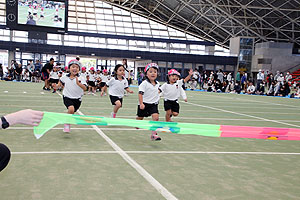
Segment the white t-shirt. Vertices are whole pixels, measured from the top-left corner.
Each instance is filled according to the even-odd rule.
[[[264,80],[264,74],[260,72],[260,73],[257,74],[257,80]]]
[[[255,92],[255,86],[253,85],[250,86],[248,86],[247,91],[247,92],[251,92],[251,93]]]
[[[126,78],[130,77],[131,68],[132,67],[128,66],[127,67],[125,70],[125,78],[128,79]],[[127,69],[127,70],[126,71],[126,69]]]
[[[161,89],[163,95],[165,100],[172,100],[172,101],[176,100],[180,97],[181,93],[181,89],[184,83],[183,79],[179,80],[177,80],[177,82],[173,84],[165,83],[164,83],[160,89]]]
[[[116,96],[120,98],[122,98],[124,95],[124,89],[128,88],[128,83],[127,79],[123,78],[120,82],[120,80],[116,80],[114,77],[112,78],[107,82],[106,83],[106,84],[109,88],[109,95]]]
[[[81,98],[84,94],[84,93],[83,89],[78,86],[76,82],[76,78],[70,79],[69,75],[66,76],[62,77],[61,77],[60,81],[64,84],[63,95],[64,96],[73,99],[81,99]],[[86,85],[86,81],[80,77],[78,77],[78,79],[82,84]]]
[[[80,78],[86,82],[86,80],[87,72],[81,72],[80,74]]]
[[[154,85],[147,80],[145,80],[140,84],[139,88],[139,92],[143,92],[143,101],[144,103],[153,104],[158,104],[159,100],[159,89],[160,85],[159,82],[156,81],[156,84]]]
[[[95,74],[89,73],[86,75],[89,76],[89,81],[91,81],[95,82],[96,78],[96,74],[94,73]]]
[[[100,77],[103,83],[104,82],[105,83],[109,81],[110,76],[108,75],[101,74]]]
[[[51,71],[50,74],[50,79],[59,79],[59,75],[58,77],[59,72],[57,72]]]

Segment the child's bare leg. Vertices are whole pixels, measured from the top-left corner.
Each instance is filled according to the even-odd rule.
[[[167,122],[170,122],[171,121],[171,117],[172,113],[171,109],[167,110],[166,113],[165,118]]]
[[[152,131],[151,136],[150,135],[151,140],[158,141],[162,140],[161,139],[158,135],[156,131]],[[153,115],[152,113],[152,120],[154,121],[158,121],[159,119],[159,114],[158,113],[154,113]]]

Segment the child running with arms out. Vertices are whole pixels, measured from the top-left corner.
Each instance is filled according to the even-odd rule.
[[[114,71],[114,77],[113,77],[108,81],[104,87],[104,91],[106,91],[107,87],[109,87],[109,94],[112,105],[114,105],[113,112],[111,113],[111,117],[114,118],[115,118],[118,111],[122,106],[123,101],[124,91],[125,90],[130,93],[134,93],[128,87],[128,82],[126,78],[124,77],[125,73],[125,69],[123,65],[119,64],[115,66]]]
[[[193,71],[192,68],[189,72],[189,75],[184,79],[180,79],[180,74],[177,70],[173,69],[171,69],[168,73],[168,82],[163,84],[161,88],[162,94],[164,98],[164,108],[166,112],[166,116],[165,117],[167,122],[171,122],[171,117],[174,116],[178,116],[180,107],[178,101],[178,99],[181,95],[186,102],[187,98],[185,92],[182,87],[191,77],[193,75]]]
[[[137,111],[137,120],[143,120],[144,117],[148,117],[151,116],[153,121],[158,121],[159,119],[158,105],[160,97],[159,94],[160,90],[159,87],[160,85],[158,81],[156,80],[158,75],[158,71],[159,67],[156,63],[149,63],[145,68],[146,80],[143,81],[139,86],[139,92],[138,96],[139,100],[139,103]],[[161,140],[156,131],[152,131],[150,139],[153,140],[157,141]]]
[[[83,95],[85,90],[87,90],[87,86],[86,82],[83,78],[79,77],[80,67],[81,69],[81,64],[77,59],[76,61],[75,59],[70,61],[68,65],[70,73],[65,76],[61,77],[60,81],[56,89],[62,85],[64,86],[63,93],[63,100],[64,104],[68,110],[68,114],[74,114],[79,108],[81,104],[82,99],[81,99]],[[70,132],[70,124],[65,124],[64,127],[64,132]]]

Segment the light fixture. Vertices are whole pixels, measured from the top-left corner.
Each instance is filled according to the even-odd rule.
[[[57,54],[60,52],[58,51],[53,52],[56,54]]]
[[[92,53],[91,56],[95,56],[95,53]]]
[[[137,59],[141,59],[141,56],[136,56]]]
[[[16,51],[20,51],[20,48],[16,48]]]

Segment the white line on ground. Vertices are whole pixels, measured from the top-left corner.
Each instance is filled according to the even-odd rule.
[[[177,198],[171,193],[161,184],[149,173],[140,165],[133,159],[124,151],[113,141],[107,136],[105,135],[103,131],[95,125],[91,125],[103,139],[105,139],[116,152],[130,165],[142,176],[166,199],[169,200],[177,200]],[[77,112],[81,115],[85,115],[80,111],[78,110]],[[59,92],[58,95],[62,96]]]
[[[180,101],[183,103],[192,105],[200,107],[208,108],[221,111],[228,113],[230,113],[234,114],[248,117],[257,119],[265,121],[272,122],[276,123],[290,126],[300,128],[300,126],[298,125],[290,124],[288,123],[275,120],[268,119],[264,118],[251,115],[235,112],[213,107],[201,105],[200,104],[196,104],[188,102]]]
[[[252,102],[268,104],[277,105],[289,107],[298,108],[300,107],[292,105],[287,104],[283,104],[275,103],[267,101],[261,101],[255,100],[245,99],[237,97],[238,98],[230,97],[226,97],[219,95],[218,98],[229,99],[238,100]],[[213,96],[213,95],[206,94],[206,96],[214,97]],[[249,97],[254,97],[250,95],[249,95]],[[288,99],[291,100],[293,99]],[[271,98],[270,96],[269,98]],[[294,98],[293,100],[295,100]]]
[[[235,154],[254,155],[300,155],[300,153],[292,152],[220,152],[200,151],[123,151],[124,153],[131,154]],[[12,152],[13,155],[17,155],[36,154],[119,154],[123,152],[115,151],[43,151],[41,152]]]

